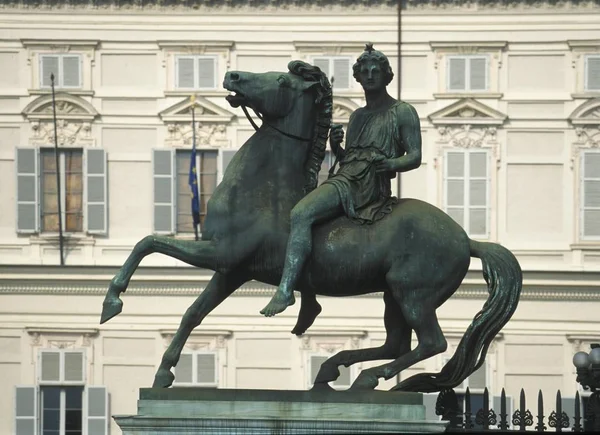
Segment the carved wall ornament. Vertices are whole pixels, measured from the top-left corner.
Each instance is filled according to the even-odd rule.
[[[208,124],[196,123],[195,133],[196,143],[196,147],[203,147],[207,146],[214,147],[223,147],[228,145],[228,141],[226,131],[226,126],[222,124]],[[192,146],[193,142],[193,138],[192,125],[187,123],[171,123],[167,125],[168,136],[165,142],[167,146],[178,148],[181,147],[187,148]]]
[[[57,119],[65,119],[91,122],[99,115],[95,108],[89,102],[78,96],[73,95],[66,93],[60,92],[55,95],[56,109],[56,115]],[[22,113],[29,121],[40,120],[48,120],[52,121],[53,117],[52,95],[42,95],[27,105]]]
[[[460,125],[442,126],[438,127],[438,133],[439,137],[438,144],[438,154],[434,160],[434,167],[438,167],[437,166],[445,148],[449,146],[466,149],[481,148],[487,148],[491,149],[493,157],[496,161],[497,168],[500,166],[500,158],[498,150],[497,133],[497,128],[493,126],[489,127],[477,125],[473,126],[469,124]]]
[[[95,140],[91,134],[91,123],[87,122],[68,121],[63,118],[57,121],[57,130],[58,146],[94,146]],[[37,146],[50,145],[54,144],[54,126],[52,122],[48,121],[33,121],[31,124],[31,129],[30,144]]]
[[[98,335],[98,329],[87,329],[53,328],[45,328],[27,327],[26,330],[30,336],[32,347],[55,348],[64,349],[73,348],[92,347],[93,338]]]

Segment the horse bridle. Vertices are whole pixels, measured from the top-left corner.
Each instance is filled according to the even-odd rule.
[[[281,134],[287,137],[305,142],[310,142],[313,140],[309,138],[303,138],[283,131],[274,126],[269,123],[253,108],[252,109],[257,117],[265,124]],[[245,105],[240,105],[245,115],[255,130],[258,131],[259,128],[249,114]]]

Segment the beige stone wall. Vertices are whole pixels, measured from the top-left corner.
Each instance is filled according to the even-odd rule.
[[[490,350],[488,383],[496,396],[502,387],[516,400],[522,387],[532,399],[541,387],[547,398],[545,415],[551,412],[553,393],[560,387],[564,397],[574,396],[576,385],[571,355],[597,341],[600,273],[600,242],[580,240],[580,151],[596,143],[584,141],[569,116],[599,95],[583,92],[582,54],[597,51],[600,16],[597,11],[552,9],[539,14],[532,10],[458,11],[451,15],[432,9],[407,11],[403,20],[402,73],[397,74],[396,11],[376,9],[346,13],[304,14],[297,11],[236,14],[106,12],[42,13],[27,10],[0,16],[0,205],[0,390],[36,383],[36,350],[62,342],[86,349],[89,383],[108,386],[112,414],[134,413],[138,388],[150,385],[161,357],[183,313],[206,284],[210,273],[197,273],[173,259],[158,254],[142,260],[143,271],[131,282],[138,287],[125,294],[125,313],[106,325],[97,325],[104,289],[137,241],[152,231],[152,149],[170,147],[168,123],[160,113],[186,100],[188,93],[174,90],[173,54],[181,47],[218,56],[220,78],[228,70],[285,70],[288,60],[326,54],[359,55],[367,39],[389,55],[396,75],[389,92],[395,96],[401,75],[403,99],[415,105],[422,123],[423,163],[420,169],[401,176],[401,194],[443,206],[443,153],[452,147],[453,128],[468,125],[475,139],[484,130],[470,117],[448,127],[449,114],[443,110],[469,97],[481,105],[469,106],[496,128],[492,140],[488,135],[481,146],[491,152],[490,241],[501,243],[515,252],[525,270],[525,291],[517,312]],[[76,95],[96,110],[86,143],[106,149],[108,158],[108,236],[81,235],[69,244],[66,272],[52,267],[58,263],[56,243],[42,236],[16,234],[15,147],[36,145],[31,119],[21,112],[44,93],[38,89],[38,53],[45,51],[83,50],[83,90]],[[190,339],[189,348],[211,349],[218,353],[218,385],[223,388],[305,389],[309,387],[307,354],[382,345],[385,335],[382,322],[383,304],[380,296],[321,301],[324,311],[304,339],[291,336],[299,304],[268,320],[258,314],[273,290],[264,286],[257,290],[247,286],[216,309]],[[458,295],[439,309],[438,316],[450,344],[449,355],[487,296],[478,261],[473,261],[472,269]],[[469,95],[447,92],[445,55],[475,50],[490,56],[489,92]],[[221,88],[201,94],[226,121],[225,139],[213,140],[206,149],[237,149],[253,132],[240,110],[230,108],[223,98],[228,94]],[[404,371],[402,378],[423,370],[439,370],[444,357],[439,355]],[[347,106],[365,104],[359,87],[334,95]],[[13,416],[12,394],[0,396],[0,416]],[[12,418],[1,418],[0,433],[12,432]],[[352,377],[371,363],[352,368]],[[381,388],[393,386],[392,380],[380,383]],[[111,434],[120,433],[113,423]]]

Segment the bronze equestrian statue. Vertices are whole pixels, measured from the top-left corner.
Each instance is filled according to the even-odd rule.
[[[260,115],[264,123],[233,157],[209,202],[201,241],[180,240],[161,236],[147,236],[139,242],[111,282],[103,306],[101,324],[122,312],[121,293],[125,291],[134,271],[145,256],[157,252],[215,272],[208,285],[186,312],[155,376],[153,387],[169,387],[175,378],[170,369],[176,365],[184,345],[193,329],[217,306],[247,281],[254,280],[281,286],[262,314],[275,315],[293,302],[292,289],[302,293],[299,317],[293,332],[301,335],[312,323],[320,310],[315,295],[348,296],[382,292],[385,305],[384,321],[387,337],[381,347],[340,352],[323,363],[315,381],[315,388],[330,388],[327,384],[339,376],[338,366],[380,359],[393,359],[390,363],[361,371],[350,389],[375,389],[380,378],[390,379],[413,364],[445,351],[448,346],[436,317],[436,309],[458,289],[468,270],[471,256],[481,259],[490,297],[466,331],[456,351],[440,373],[415,374],[392,389],[432,392],[457,386],[484,362],[489,345],[517,308],[522,285],[522,272],[513,254],[498,244],[473,241],[451,217],[428,203],[414,199],[392,199],[388,181],[393,174],[420,165],[420,134],[415,110],[406,103],[395,101],[383,91],[392,71],[386,58],[369,46],[353,70],[367,94],[367,106],[353,114],[349,125],[347,150],[340,150],[341,134],[336,128],[332,134],[332,150],[342,163],[337,175],[315,190],[331,124],[332,92],[330,83],[320,69],[300,61],[291,61],[287,73],[227,72],[223,86],[234,93],[226,98],[233,107],[250,107]],[[419,344],[411,350],[411,336],[414,329]],[[313,246],[297,244],[306,239]]]

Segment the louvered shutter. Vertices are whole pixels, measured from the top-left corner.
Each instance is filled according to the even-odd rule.
[[[16,148],[17,190],[17,232],[22,233],[33,233],[38,231],[39,225],[38,172],[39,159],[38,154],[38,150],[34,148]]]
[[[470,64],[469,73],[470,83],[469,90],[475,91],[476,90],[480,90],[482,91],[487,89],[487,59],[483,57],[475,57],[470,59]]]
[[[351,385],[351,376],[350,367],[340,366],[338,368],[340,373],[339,377],[334,382],[333,380],[333,385],[337,387],[350,387]]]
[[[40,350],[38,359],[39,367],[38,371],[39,375],[39,383],[57,383],[61,381],[61,355],[59,350]]]
[[[86,387],[85,394],[86,397],[85,402],[85,423],[87,430],[86,435],[107,435],[109,418],[108,413],[108,395],[107,388],[103,386],[91,386]]]
[[[469,223],[467,231],[470,236],[479,236],[485,238],[488,233],[488,191],[489,187],[488,172],[488,155],[486,151],[478,152],[469,152],[469,202],[468,219]]]
[[[487,368],[485,362],[481,367],[471,374],[468,378],[468,385],[470,389],[479,389],[483,390],[487,385]]]
[[[423,399],[423,404],[425,407],[425,419],[428,421],[439,421],[441,418],[441,416],[438,416],[435,411],[436,409],[436,404],[438,396],[438,393],[425,393],[422,395]]]
[[[222,170],[220,176],[221,181],[223,177],[223,176],[233,157],[236,154],[237,150],[220,150],[221,157],[222,161]]]
[[[212,386],[217,386],[217,376],[216,353],[197,353],[196,356],[196,379],[197,383],[201,385]]]
[[[38,430],[37,418],[38,410],[38,388],[35,386],[15,386],[15,435],[38,435]]]
[[[582,191],[582,234],[583,238],[600,238],[600,152],[592,151],[587,151],[582,153],[583,182]]]
[[[561,397],[561,403],[562,411],[566,413],[569,418],[569,427],[572,427],[574,422],[575,406],[575,397]],[[580,410],[584,408],[580,407]],[[581,405],[581,401],[580,404]]]
[[[73,56],[62,56],[62,80],[61,85],[65,87],[81,87],[80,79],[81,75],[80,69],[81,63],[81,57],[77,55]]]
[[[107,234],[107,163],[106,152],[102,149],[88,149],[85,151],[86,189],[86,211],[85,215],[87,231],[91,234]]]
[[[457,57],[450,57],[448,61],[448,90],[466,90],[466,59]]]
[[[508,425],[509,430],[512,426],[513,403],[513,396],[506,396],[506,414],[507,414],[506,418]],[[498,421],[498,425],[500,424],[501,414],[501,396],[493,396],[492,401],[492,408],[496,414]]]
[[[586,58],[585,75],[586,73],[585,89],[589,91],[596,91],[600,90],[600,56],[587,56]]]
[[[334,80],[333,87],[335,89],[350,89],[350,60],[347,58],[333,58],[333,76]]]
[[[64,379],[61,379],[65,382],[74,383],[84,383],[85,379],[85,375],[84,362],[85,362],[84,353],[81,351],[64,351],[63,356],[63,367]]]
[[[449,152],[446,154],[445,177],[445,204],[446,212],[458,223],[464,227],[465,221],[464,211],[465,207],[465,152]]]
[[[331,77],[329,64],[330,66],[330,59],[328,58],[314,58],[313,61],[313,65],[316,66],[329,78]]]
[[[195,88],[194,71],[194,58],[190,57],[177,57],[177,88]]]
[[[204,58],[198,58],[198,87],[206,89],[214,89],[216,86],[216,79],[215,75],[216,65],[216,58],[212,58],[208,57]]]
[[[59,86],[59,57],[55,55],[40,55],[40,87],[51,87],[51,74],[54,74],[55,78],[55,86]]]
[[[179,384],[183,383],[186,384],[192,384],[194,380],[193,379],[193,354],[181,354],[178,362],[174,370],[175,378],[175,382]]]
[[[174,234],[175,217],[174,188],[174,154],[172,150],[153,150],[153,157],[154,195],[154,232],[158,234]]]
[[[309,377],[311,385],[314,384],[317,375],[321,366],[329,357],[316,355],[311,355],[309,359]]]

